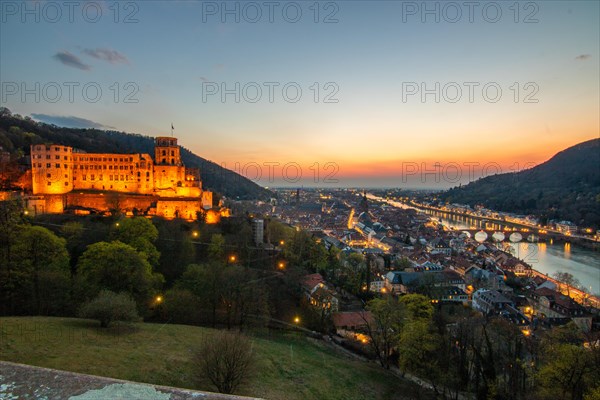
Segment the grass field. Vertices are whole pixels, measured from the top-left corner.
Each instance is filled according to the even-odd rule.
[[[0,359],[27,364],[148,383],[212,391],[216,390],[208,383],[198,379],[192,360],[193,350],[203,336],[215,333],[212,329],[180,325],[136,324],[131,328],[114,326],[108,329],[101,329],[95,321],[66,318],[32,317],[1,317],[0,322]],[[356,360],[324,343],[295,334],[277,334],[269,336],[253,337],[252,342],[257,355],[257,362],[251,381],[235,394],[274,399],[425,399],[433,397],[411,383],[403,380],[371,363]]]

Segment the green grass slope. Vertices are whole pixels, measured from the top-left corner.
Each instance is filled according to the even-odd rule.
[[[179,325],[135,324],[133,329],[124,327],[115,327],[104,330],[99,328],[97,322],[82,319],[37,317],[1,317],[0,322],[0,359],[33,365],[154,384],[211,391],[215,390],[209,383],[198,380],[192,361],[193,350],[204,335],[211,335],[218,331],[206,328]],[[252,337],[252,343],[258,359],[251,381],[236,394],[273,399],[424,399],[433,397],[420,388],[380,368],[374,364],[356,360],[324,343],[294,334],[277,334],[269,337]]]

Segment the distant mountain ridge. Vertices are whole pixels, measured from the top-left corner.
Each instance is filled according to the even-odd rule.
[[[22,156],[29,154],[29,145],[39,143],[56,143],[74,147],[88,152],[105,153],[143,153],[154,154],[154,138],[138,134],[132,134],[116,131],[109,131],[94,129],[65,128],[34,121],[33,119],[10,113],[8,109],[0,109],[0,146],[11,154],[18,153]],[[203,187],[233,199],[265,199],[274,196],[273,193],[248,179],[234,172],[196,155],[189,150],[182,146],[181,151],[182,160],[186,166],[200,168]]]
[[[521,172],[500,174],[486,177],[461,187],[455,187],[440,195],[441,199],[451,203],[462,203],[472,205],[480,204],[495,210],[537,215],[543,219],[569,220],[581,226],[600,228],[600,139],[592,139],[563,150],[547,161],[532,168]]]

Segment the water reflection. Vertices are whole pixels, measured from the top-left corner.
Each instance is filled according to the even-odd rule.
[[[517,243],[508,243],[509,250],[512,254],[531,265],[535,269],[544,274],[551,276],[559,271],[568,272],[572,274],[579,282],[594,294],[600,293],[600,255],[596,252],[569,244],[571,243],[555,244],[551,239],[549,243],[531,243],[524,241]],[[471,226],[464,223],[463,220],[455,218],[441,218],[442,223],[447,226],[457,229],[469,229]]]

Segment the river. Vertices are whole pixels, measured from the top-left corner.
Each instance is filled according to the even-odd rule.
[[[531,265],[535,269],[540,272],[551,276],[558,271],[569,272],[588,290],[593,294],[600,294],[600,253],[594,251],[571,245],[570,243],[559,244],[547,243],[530,243],[526,241],[518,243],[510,243],[514,255]],[[471,227],[462,221],[451,218],[441,218],[443,225],[457,229],[466,229]]]
[[[537,271],[551,276],[558,271],[569,272],[592,294],[600,295],[600,253],[566,243],[562,244],[544,243],[531,243],[524,241],[519,243],[510,243],[514,255],[531,265]],[[470,229],[476,224],[467,217],[451,216],[440,218],[444,225],[458,229]],[[405,204],[387,200],[388,204],[401,208],[408,208]],[[367,196],[380,201],[387,201],[382,198],[374,196]]]

